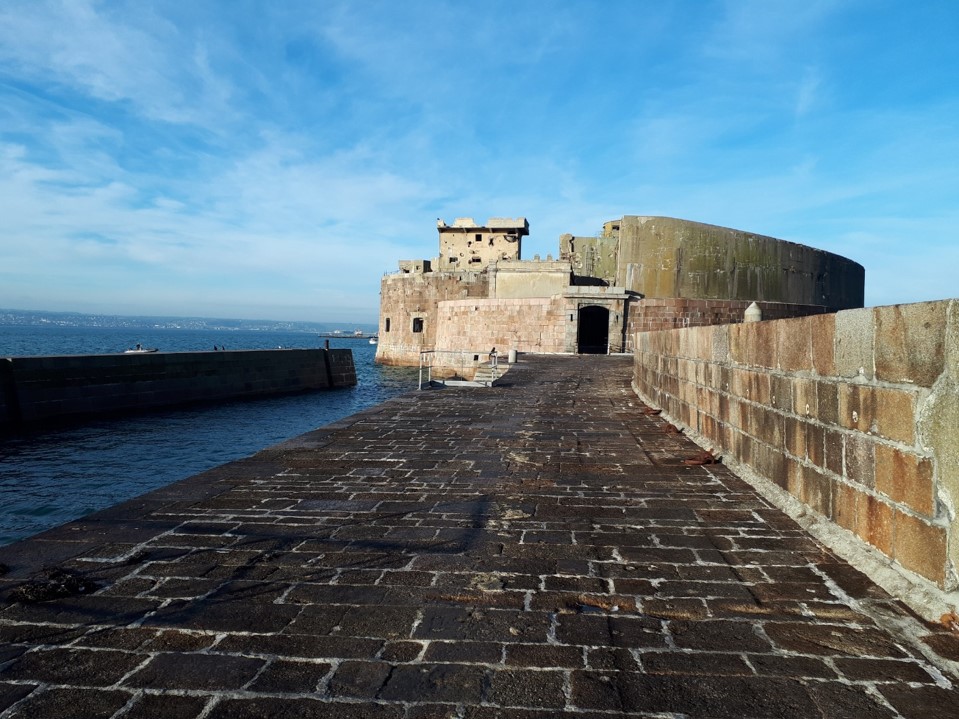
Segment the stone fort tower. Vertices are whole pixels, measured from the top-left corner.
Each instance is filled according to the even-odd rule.
[[[747,307],[756,301],[766,319],[785,318],[863,307],[864,270],[861,265],[838,255],[770,237],[689,221],[662,217],[626,216],[604,224],[603,232],[594,237],[561,236],[558,258],[522,260],[520,243],[530,230],[526,219],[492,218],[482,227],[469,218],[459,218],[451,225],[438,220],[439,256],[430,260],[401,260],[398,272],[385,276],[382,281],[377,361],[386,364],[417,365],[421,351],[487,353],[492,347],[523,352],[564,353],[621,352],[631,350],[632,336],[639,331],[740,322]]]

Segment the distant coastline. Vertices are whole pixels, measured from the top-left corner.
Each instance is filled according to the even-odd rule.
[[[105,315],[67,312],[20,310],[0,308],[0,325],[31,327],[82,327],[148,329],[181,329],[227,331],[284,331],[328,334],[338,331],[351,334],[357,330],[371,334],[377,331],[376,323],[346,323],[258,320],[188,317]]]

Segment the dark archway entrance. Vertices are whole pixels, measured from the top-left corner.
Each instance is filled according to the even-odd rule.
[[[607,308],[599,306],[586,306],[579,309],[578,338],[578,352],[582,354],[606,354],[608,350],[609,312]]]

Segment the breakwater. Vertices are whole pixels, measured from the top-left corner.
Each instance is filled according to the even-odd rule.
[[[499,387],[409,393],[225,466],[219,467],[0,550],[9,573],[0,578],[0,630],[4,640],[0,703],[4,719],[88,717],[317,717],[389,719],[460,716],[475,719],[581,719],[618,716],[755,717],[947,717],[959,694],[934,648],[954,646],[954,633],[941,626],[921,626],[906,609],[813,540],[722,464],[687,464],[700,448],[643,407],[630,389],[630,358],[595,356],[524,356]]]
[[[351,349],[292,349],[271,350],[217,351],[1,358],[0,368],[0,432],[88,418],[205,402],[353,386],[357,382]]]

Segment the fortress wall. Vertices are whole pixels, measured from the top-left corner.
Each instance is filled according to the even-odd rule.
[[[520,352],[551,353],[569,352],[565,318],[567,304],[562,296],[550,298],[532,298],[448,301],[439,303],[437,316],[439,327],[436,344],[436,350],[465,350],[482,352],[485,356],[495,346],[502,355],[514,348]]]
[[[636,334],[634,389],[648,403],[663,408],[664,415],[723,456],[723,461],[767,491],[768,496],[823,535],[841,553],[864,543],[879,553],[881,571],[894,570],[914,579],[917,575],[945,592],[959,589],[959,299],[862,309],[795,319]]]
[[[381,297],[376,362],[388,365],[418,365],[420,351],[435,348],[437,340],[437,307],[439,302],[474,297],[484,298],[488,296],[489,282],[487,273],[459,272],[431,272],[419,274],[397,273],[384,276],[381,285]],[[414,332],[414,319],[422,320],[421,332]]]
[[[640,293],[646,297],[679,297],[703,299],[761,300],[769,302],[822,306],[835,310],[863,307],[864,269],[857,263],[835,254],[771,237],[690,221],[664,217],[624,216],[619,224],[618,258],[615,284]]]
[[[659,330],[722,324],[733,324],[742,322],[745,310],[752,302],[744,300],[710,300],[679,298],[645,298],[630,301],[627,323],[627,334]],[[757,302],[765,319],[772,320],[827,313],[827,308],[820,306],[767,302]]]
[[[291,393],[356,385],[356,376],[351,349],[267,350],[30,357],[18,357],[6,360],[10,376],[6,402],[9,411],[0,416],[0,429],[42,425],[53,422],[200,402]]]

